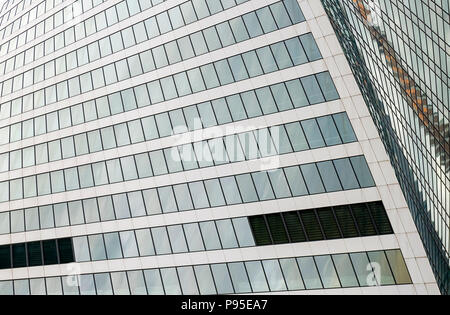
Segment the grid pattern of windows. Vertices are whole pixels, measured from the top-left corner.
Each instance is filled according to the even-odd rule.
[[[289,212],[211,221],[194,222],[182,224],[99,234],[57,240],[57,246],[54,240],[0,246],[0,269],[63,263],[105,260],[158,255],[237,248],[308,241],[389,234],[393,233],[385,210],[381,201],[367,204],[357,204],[313,210],[304,210],[297,212]],[[98,222],[100,214],[91,211],[87,222]],[[177,196],[187,193],[182,186],[174,189]],[[85,207],[96,208],[95,199],[84,203]],[[33,213],[27,211],[26,217],[29,221]],[[36,208],[33,215],[38,216]],[[32,224],[26,220],[26,225]],[[73,207],[69,211],[75,211]]]
[[[46,12],[60,5],[64,0],[46,0],[42,1],[37,4],[32,2],[34,0],[25,0],[21,1],[7,0],[2,3],[2,7],[0,9],[0,32],[2,39],[16,31],[21,27],[25,27],[29,23],[35,20]],[[32,9],[30,10],[31,5],[34,5]],[[18,14],[21,14],[20,16],[16,18]],[[23,15],[22,12],[26,12]],[[15,5],[12,7],[10,6]]]
[[[298,211],[251,216],[249,220],[252,232],[254,236],[256,245],[260,246],[265,245],[280,244],[344,238],[391,234],[393,233],[388,216],[381,201],[365,204],[357,204],[305,210]]]
[[[196,153],[190,160],[198,162],[200,167],[254,159],[263,156],[272,156],[276,154],[283,154],[353,142],[357,140],[345,112],[302,121],[260,129],[192,143]],[[2,155],[3,158],[9,159],[10,170],[50,162],[151,140],[172,135],[173,131],[176,127],[171,127],[171,118],[166,112],[158,115],[119,124],[33,146]],[[185,145],[149,152],[151,165],[154,157],[160,150],[165,157],[168,168],[179,169],[174,163],[180,164],[182,160],[187,160],[191,156],[186,156]],[[198,109],[202,115],[198,117],[207,125],[217,123],[210,102],[199,105]],[[263,102],[267,101],[266,94],[271,95],[271,91],[267,87],[256,91],[254,96],[263,94]],[[277,111],[276,104],[272,103],[273,108],[263,108],[265,113]],[[172,120],[179,118],[183,121],[183,116],[176,116],[172,114]],[[194,120],[187,123],[193,126],[200,122]],[[201,152],[195,149],[201,147]]]
[[[411,280],[400,250],[392,250],[364,252],[304,257],[276,259],[257,261],[233,262],[205,265],[184,266],[158,269],[135,270],[107,273],[83,274],[78,277],[70,276],[42,278],[35,278],[10,281],[0,281],[0,294],[35,295],[55,294],[62,295],[113,295],[180,295],[197,295],[275,292],[305,290],[376,286],[410,284]],[[379,266],[379,276],[374,276],[374,265]]]
[[[328,71],[268,86],[264,88],[244,92],[198,104],[188,106],[167,112],[160,113],[159,116],[166,116],[174,134],[210,127],[253,118],[302,107],[335,100],[340,98]],[[18,141],[113,115],[151,105],[151,99],[146,85],[140,85],[134,88],[121,91],[99,98],[29,119],[4,128],[3,132],[15,135],[13,140]],[[138,120],[128,123],[128,129],[132,130],[142,124],[143,129],[147,121],[154,121],[157,115],[142,118],[139,125]],[[8,170],[8,153],[2,153],[0,157],[0,172]],[[20,152],[11,152],[15,158],[21,159]],[[154,138],[148,138],[149,132],[144,132],[147,141]],[[256,95],[264,95],[264,99],[260,100]],[[162,137],[157,132],[153,137]],[[28,151],[28,155],[34,155],[33,152]],[[30,166],[24,162],[23,167]],[[10,170],[16,169],[11,165]]]
[[[307,21],[310,4],[297,0],[66,0],[6,0],[0,6],[0,206],[0,266],[2,276],[0,294],[85,294],[237,294],[412,284],[401,250],[382,242],[365,253],[351,244],[345,251],[325,250],[308,254],[296,251],[310,245],[301,242],[326,245],[337,239],[373,237],[383,239],[394,233],[383,202],[378,196],[375,181],[356,135],[362,118],[347,114],[348,102],[357,93],[340,84],[348,78],[331,69],[329,52],[322,54],[323,38]],[[281,243],[294,249],[295,254],[280,253]],[[375,170],[379,162],[378,156],[370,158]],[[338,90],[347,98],[341,100]]]
[[[159,102],[172,99],[230,84],[306,63],[321,59],[322,57],[311,33],[303,35],[227,58],[153,81],[147,84],[152,102]],[[14,111],[16,115],[22,112],[41,107],[118,82],[165,67],[170,63],[163,49],[156,58],[152,52],[150,56],[145,56],[144,52],[69,79],[31,93],[5,104],[4,116],[8,117]],[[4,132],[9,130],[1,129],[0,134],[1,139],[8,139],[9,135]],[[17,136],[20,138],[20,129]],[[204,41],[204,37],[199,39]]]
[[[408,0],[370,1],[364,0],[348,1],[322,0],[357,80],[363,95],[386,148],[431,262],[442,292],[448,294],[450,290],[450,162],[449,70],[449,1]]]
[[[91,17],[84,21],[79,22],[74,26],[45,41],[39,43],[34,47],[24,52],[31,57],[25,64],[33,61],[33,53],[36,59],[56,51],[54,44],[61,40],[64,47],[64,38],[66,39],[65,46],[71,45],[70,44],[125,19],[158,4],[167,0],[125,0]],[[4,42],[0,47],[0,56],[3,56],[40,37],[58,27],[68,23],[82,14],[90,10],[103,3],[105,0],[77,0],[60,10],[18,35]],[[38,12],[39,5],[35,11],[31,10],[29,14],[24,15],[23,18],[31,17],[36,18],[46,12],[44,11]],[[22,55],[16,62],[20,60],[15,67],[20,67],[24,60]],[[8,26],[0,35],[7,36]],[[14,63],[14,57],[7,61]],[[143,4],[141,8],[139,3]]]
[[[222,155],[227,149],[217,147],[217,151],[211,150],[216,153],[210,155],[198,161],[194,159],[196,155],[194,145],[182,145],[182,152],[171,150],[166,156],[163,150],[146,153],[63,169],[8,181],[0,182],[0,201],[5,201],[46,195],[65,191],[76,190],[155,176],[214,166],[213,161],[219,161],[217,165],[232,162],[227,154]],[[298,186],[287,189],[287,180],[282,169],[275,170],[268,175],[266,170],[253,175],[256,188],[260,195],[260,200],[273,199],[274,195],[271,191],[268,180],[270,174],[275,185],[275,190],[281,189],[277,196],[286,196],[323,193],[371,187],[375,184],[364,156],[356,156],[350,158],[300,165],[302,175],[297,174],[294,179],[302,183]],[[263,157],[257,155],[267,153],[266,157],[277,155],[276,151],[267,146],[267,151],[258,152],[254,158]],[[241,162],[246,153],[253,154],[251,149],[247,152],[244,148],[240,155],[230,156]],[[251,144],[254,150],[258,147],[258,142],[246,142]],[[249,191],[245,191],[245,199],[253,194]],[[239,195],[231,195],[230,200],[237,200]],[[213,143],[224,146],[225,141]],[[230,191],[232,186],[227,186],[225,191]],[[254,137],[247,133],[248,137]],[[214,156],[219,157],[214,160]],[[237,192],[232,190],[232,194]]]
[[[342,183],[342,189],[347,190],[375,186],[364,157],[355,157],[298,166],[294,166],[268,171],[250,173],[186,183],[106,196],[18,210],[0,213],[0,234],[10,233],[112,220],[174,212],[208,208],[301,196],[326,192],[325,187],[321,177],[328,178],[335,183]]]
[[[168,64],[172,64],[246,40],[304,21],[303,15],[298,5],[288,14],[283,1],[271,5],[210,27],[206,29],[143,52],[139,56],[148,58],[152,54],[156,63],[164,52],[167,56]],[[2,95],[6,95],[79,67],[106,56],[128,48],[161,35],[157,30],[163,29],[168,20],[160,18],[162,14],[131,26],[121,31],[105,37],[45,63],[40,66],[17,75],[0,83],[3,87]],[[175,25],[183,26],[184,22],[180,14],[180,22]],[[64,47],[62,40],[58,47]],[[252,30],[246,35],[247,30]],[[134,59],[140,58],[134,55]],[[2,67],[0,63],[0,74]]]
[[[70,263],[75,261],[74,256],[72,241],[70,238],[64,238],[62,239],[57,239],[38,241],[23,243],[17,243],[9,245],[0,245],[0,269],[18,268],[39,266],[46,265],[61,264]]]

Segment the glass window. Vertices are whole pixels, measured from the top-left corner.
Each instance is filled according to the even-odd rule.
[[[220,182],[223,189],[223,192],[225,196],[226,201],[228,205],[237,204],[242,202],[240,196],[238,188],[234,176],[229,177],[221,178],[220,177]]]
[[[190,252],[195,251],[201,251],[205,250],[201,233],[199,227],[198,223],[193,223],[189,224],[184,224],[183,226]]]
[[[387,250],[385,252],[391,268],[393,274],[396,282],[399,286],[399,284],[404,284],[411,283],[412,281],[402,254],[400,250]]]
[[[319,256],[315,257],[315,261],[320,275],[321,277],[324,288],[336,288],[341,287],[331,256],[327,255],[323,255],[325,256]]]
[[[290,191],[289,186],[284,173],[282,169],[277,169],[269,172],[269,177],[272,184],[272,186],[275,192],[275,195],[277,199],[284,198],[292,196],[291,192]]]
[[[105,260],[106,258],[106,253],[102,235],[89,235],[88,238],[90,247],[91,257],[93,261],[100,260]]]
[[[147,291],[144,279],[143,273],[140,269],[136,271],[129,271],[127,272],[128,280],[130,287],[131,296],[132,295],[146,295]]]
[[[367,253],[371,263],[371,266],[374,272],[373,273],[376,280],[379,285],[394,285],[395,281],[393,276],[387,259],[384,251],[375,251]]]
[[[211,268],[216,285],[218,294],[227,294],[234,293],[233,285],[230,276],[228,269],[226,264],[212,264]]]
[[[228,267],[235,290],[236,293],[247,293],[252,292],[247,274],[244,264],[241,262],[237,262],[235,263],[230,263],[229,262]]]
[[[199,223],[204,242],[205,244],[206,250],[213,250],[222,249],[222,248],[217,230],[214,221],[210,221],[208,222],[201,222]]]
[[[169,238],[165,227],[159,227],[157,228],[153,228],[151,229],[152,237],[154,241],[154,244],[157,255],[161,255],[173,253],[172,252],[170,245]]]
[[[216,221],[217,230],[218,230],[220,237],[221,242],[224,249],[229,248],[234,248],[238,247],[238,245],[234,230],[232,223],[230,219],[226,219],[224,220],[220,220]]]
[[[324,102],[325,100],[320,89],[320,88],[314,75],[313,75],[301,78],[301,82],[305,91],[310,104],[314,104]]]
[[[124,257],[126,258],[139,256],[136,240],[135,236],[134,231],[124,231],[119,233],[121,241]]]
[[[322,288],[322,284],[319,275],[313,258],[311,257],[303,257],[301,258],[297,258],[298,263],[301,273],[303,276],[303,278],[306,289],[317,289]]]
[[[337,145],[342,143],[341,139],[338,132],[333,120],[332,116],[326,116],[322,117],[316,118],[319,125],[324,139],[327,146]]]
[[[312,149],[323,147],[325,146],[324,139],[323,141],[322,135],[316,120],[314,119],[310,119],[301,122],[302,126],[310,147]]]
[[[130,209],[133,217],[145,216],[146,214],[144,202],[141,191],[137,191],[135,192],[131,192],[127,194],[130,206]]]
[[[346,113],[339,113],[333,115],[333,119],[336,124],[336,126],[342,139],[343,143],[348,143],[352,142],[357,141],[357,139],[354,133],[353,129]]]
[[[270,291],[283,291],[287,290],[286,284],[278,261],[278,260],[273,259],[275,260],[266,260],[262,261],[264,269],[270,289]]]
[[[111,277],[113,289],[114,291],[114,295],[129,295],[130,293],[128,285],[127,277],[125,272],[113,272],[115,273],[111,273]]]
[[[339,99],[339,96],[334,84],[329,73],[330,72],[323,72],[315,75],[323,92],[325,97],[326,101],[330,101],[334,100]]]
[[[275,198],[272,188],[271,184],[268,177],[267,172],[263,171],[263,172],[252,173],[253,180],[255,184],[258,195],[261,201],[267,200],[271,200]]]
[[[264,71],[264,73],[270,73],[278,70],[278,68],[270,48],[271,47],[266,47],[268,46],[257,49],[257,54],[262,67]]]
[[[268,33],[273,31],[277,29],[277,26],[274,19],[272,14],[270,11],[269,7],[265,7],[256,11],[256,13],[258,17],[264,31],[264,33]]]
[[[96,198],[93,198],[84,200],[83,199],[84,216],[85,214],[86,223],[98,222],[100,221]]]
[[[338,191],[342,190],[342,188],[335,169],[333,165],[332,161],[327,161],[318,163],[317,162],[317,166],[322,179],[324,179],[323,181],[327,192],[331,192]]]
[[[198,295],[199,293],[196,280],[192,266],[188,266],[184,267],[179,267],[177,268],[179,279],[181,286],[183,295]]]
[[[149,229],[143,229],[139,230],[135,230],[137,242],[139,250],[140,256],[150,256],[155,255],[155,252],[151,235]]]
[[[192,182],[194,183],[189,183],[189,189],[191,193],[196,198],[193,198],[193,201],[195,209],[200,209],[209,207],[209,203],[205,188],[203,182]]]
[[[101,274],[94,274],[96,289],[97,287],[97,294],[100,295],[112,295],[113,293],[112,289],[110,276],[109,273],[103,273]]]
[[[269,289],[265,275],[262,265],[260,261],[255,261],[251,262],[246,262],[245,264],[250,281],[252,288],[253,292],[264,292],[269,291]]]
[[[225,202],[221,187],[218,179],[212,179],[204,182],[205,186],[211,206],[214,207],[221,206],[225,205]]]
[[[351,163],[355,172],[361,187],[364,188],[369,187],[373,187],[375,184],[367,163],[365,158],[363,157],[365,156],[356,156],[358,157],[354,157],[350,158]]]
[[[200,265],[198,266],[194,266],[194,269],[197,282],[199,289],[200,294],[203,295],[208,295],[217,294],[217,292],[215,286],[213,277],[211,271],[210,266],[206,265]]]
[[[313,61],[317,60],[322,58],[322,57],[315,41],[311,33],[307,33],[309,34],[302,35],[301,38],[302,44],[310,62]]]
[[[319,173],[317,169],[317,167],[314,163],[312,164],[301,165],[301,170],[310,194],[322,193],[325,192]]]
[[[81,237],[77,237],[73,238],[73,244],[75,256],[75,261],[78,262],[90,261],[89,247],[88,244],[87,238],[88,237],[85,236]]]
[[[114,220],[115,216],[113,206],[112,199],[109,195],[105,197],[101,197],[97,198],[100,216],[102,221]]]
[[[116,259],[121,258],[123,257],[121,249],[121,245],[119,237],[119,234],[116,232],[112,233],[108,233],[104,234],[104,238],[107,256],[108,256],[108,259]]]
[[[160,273],[158,269],[153,269],[155,270],[144,270],[144,275],[147,287],[148,294],[151,295],[163,295],[164,293],[164,288],[162,282]]]
[[[288,135],[293,148],[295,152],[297,152],[310,149],[309,148],[309,146],[303,131],[299,122],[296,122],[288,124],[285,125],[286,131]]]
[[[280,264],[286,283],[288,290],[303,290],[304,286],[302,278],[297,264],[294,258],[289,258],[285,259],[280,259]]]
[[[342,287],[354,287],[358,286],[358,282],[355,274],[349,257],[348,254],[339,254],[337,255],[332,255],[332,258],[334,262]]]
[[[359,188],[359,185],[356,177],[352,169],[352,167],[349,159],[345,158],[346,159],[342,159],[334,160],[333,163],[339,176],[340,181],[342,184],[345,190],[347,190]]]
[[[179,295],[182,293],[180,288],[179,281],[176,270],[175,268],[165,268],[160,270],[161,274],[162,280],[164,284],[165,293],[168,295]]]
[[[181,253],[186,252],[188,251],[185,237],[182,226],[180,225],[175,225],[173,226],[168,226],[167,229],[170,240],[173,253]]]
[[[203,36],[203,32],[199,31],[201,32],[197,32],[190,35],[190,37],[195,54],[197,56],[207,53],[208,51],[207,45]]]
[[[166,186],[168,187],[162,187],[158,188],[158,193],[160,198],[161,204],[162,209],[164,213],[172,212],[176,212],[178,209],[176,200],[171,186]]]
[[[240,175],[236,176],[236,178],[242,197],[244,203],[254,202],[258,201],[258,196],[250,174],[242,174],[244,175]]]
[[[131,217],[130,216],[130,212],[127,195],[125,193],[121,194],[113,195],[113,199],[114,207],[117,219],[122,219]]]

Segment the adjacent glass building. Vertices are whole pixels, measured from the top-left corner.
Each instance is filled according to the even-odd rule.
[[[349,1],[323,0],[323,4],[326,9],[353,70],[390,157],[431,262],[442,292],[446,294],[450,293],[450,270],[449,266],[450,232],[450,141],[449,61],[450,21],[448,1],[435,1],[413,0],[405,1],[379,0],[369,1],[365,0]]]
[[[235,294],[256,293],[321,294],[330,291],[349,294],[440,294],[431,265],[413,220],[419,212],[418,204],[411,203],[412,193],[424,191],[419,181],[403,195],[404,179],[412,179],[415,173],[400,142],[396,142],[395,152],[403,152],[402,159],[381,145],[388,130],[376,131],[379,121],[365,85],[358,86],[362,73],[353,74],[343,52],[322,4],[314,0],[6,0],[0,4],[0,294],[32,295],[171,294]],[[447,170],[438,176],[447,177],[448,126],[441,130],[445,136],[432,143],[434,164],[420,174],[432,177],[435,196],[420,203],[448,205],[448,192],[434,176],[437,165]],[[448,109],[444,99],[436,107],[448,121]],[[407,177],[393,171],[398,163],[410,170]],[[442,208],[429,208],[430,215],[442,217]],[[425,115],[429,129],[438,122]],[[424,137],[438,136],[424,129]],[[448,210],[445,232],[448,247]],[[431,95],[442,96],[442,87]],[[430,104],[428,112],[437,113]]]

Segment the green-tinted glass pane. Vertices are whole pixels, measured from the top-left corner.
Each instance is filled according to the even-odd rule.
[[[60,259],[60,263],[69,263],[74,262],[73,248],[71,239],[70,238],[66,238],[64,239],[59,239],[58,242],[58,250]]]
[[[250,225],[255,239],[256,246],[272,245],[272,241],[263,216],[253,216],[249,218]]]
[[[352,210],[361,234],[361,236],[372,236],[377,234],[368,210],[366,204],[356,204],[351,206]]]
[[[7,269],[11,268],[11,253],[10,246],[8,245],[2,245],[4,246],[0,246],[0,269]]]
[[[289,240],[280,214],[270,214],[268,215],[267,216],[267,220],[273,240],[275,244],[280,244],[289,243]]]
[[[337,206],[339,207],[334,207],[334,211],[340,227],[344,238],[349,238],[356,237],[360,236],[357,229],[353,218],[348,206]]]
[[[23,243],[21,244],[15,244],[12,246],[13,258],[13,268],[27,267],[26,266],[26,255],[25,244]]]
[[[324,230],[325,235],[326,239],[336,239],[341,238],[341,234],[338,226],[332,211],[331,208],[325,208],[317,211],[317,213],[319,217],[320,222]]]
[[[44,259],[44,263],[45,265],[58,264],[58,258],[57,253],[56,240],[47,240],[42,242],[43,247]]]
[[[304,233],[303,228],[299,219],[297,212],[288,212],[283,214],[284,220],[292,243],[293,242],[305,242],[306,238]]]
[[[388,234],[392,234],[393,232],[388,216],[382,202],[380,201],[381,202],[377,202],[369,203],[368,205],[371,213],[376,225],[379,234],[382,235]]]
[[[318,221],[314,210],[307,210],[303,211],[300,211],[300,216],[307,235],[309,241],[314,241],[323,240],[324,238]]]
[[[42,255],[41,244],[38,240],[37,242],[31,242],[27,244],[28,256],[28,265],[31,266],[39,266],[43,264],[42,259]]]

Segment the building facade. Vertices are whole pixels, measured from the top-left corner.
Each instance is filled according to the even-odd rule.
[[[439,294],[439,288],[401,186],[364,96],[320,0],[45,0],[3,1],[0,13],[0,294],[234,294],[257,293],[298,294]]]
[[[324,0],[323,3],[344,49],[389,155],[431,262],[442,293],[448,294],[450,290],[450,226],[450,159],[449,58],[450,22],[448,1],[386,1],[370,0],[346,1]]]

